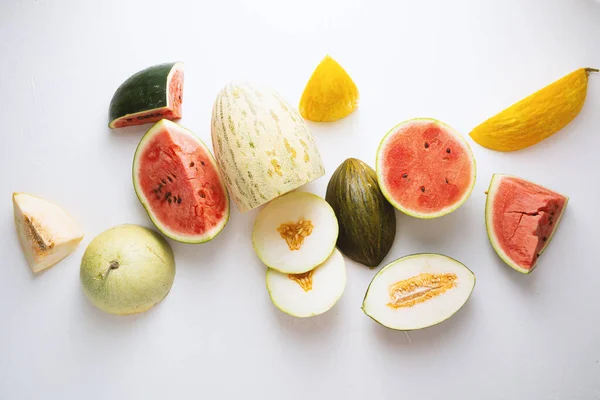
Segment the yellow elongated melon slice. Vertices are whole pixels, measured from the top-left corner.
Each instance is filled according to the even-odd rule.
[[[357,87],[349,75],[340,64],[338,64],[331,56],[327,55],[316,68],[309,80],[302,95],[299,106],[299,111],[304,119],[316,122],[330,122],[338,120],[347,116],[353,112],[358,106],[359,94]]]
[[[578,115],[584,104],[586,97],[589,74],[600,70],[591,68],[580,68],[523,99],[474,128],[470,134],[474,141],[484,147],[494,150],[507,152],[520,150],[536,144],[547,138],[562,129]]]
[[[25,193],[13,193],[14,216],[16,228],[23,251],[32,271],[36,273],[51,267],[73,252],[83,237],[83,233],[78,225],[66,212],[56,205],[44,199]]]

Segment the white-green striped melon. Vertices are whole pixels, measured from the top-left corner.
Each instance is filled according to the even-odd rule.
[[[256,208],[279,196],[291,191],[326,174],[321,159],[309,128],[297,111],[279,95],[267,87],[254,85],[244,82],[232,82],[224,87],[218,95],[213,108],[211,133],[215,157],[224,177],[231,196],[238,209],[243,212]]]

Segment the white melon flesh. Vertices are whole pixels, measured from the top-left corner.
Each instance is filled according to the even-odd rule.
[[[466,302],[472,293],[475,283],[475,276],[469,269],[459,262],[451,258],[437,254],[417,254],[398,259],[384,267],[373,279],[366,293],[362,308],[366,315],[388,328],[399,330],[414,330],[432,326],[449,318],[457,312]]]
[[[331,255],[335,247],[339,231],[337,218],[332,208],[324,199],[311,193],[303,192],[291,192],[272,201],[261,210],[255,222],[252,237],[254,248],[259,258],[266,266],[284,273],[298,274],[309,271],[321,264]]]
[[[343,294],[346,284],[346,270],[344,258],[339,251],[335,250],[327,260],[313,270],[303,274],[295,275],[285,274],[270,268],[267,270],[266,283],[271,299],[277,308],[286,313],[298,317],[310,317],[324,313],[332,308]]]
[[[13,199],[14,215],[15,223],[20,242],[26,258],[33,272],[37,273],[52,266],[66,257],[74,251],[83,237],[83,233],[79,226],[66,212],[56,205],[44,199],[24,193],[13,193]]]

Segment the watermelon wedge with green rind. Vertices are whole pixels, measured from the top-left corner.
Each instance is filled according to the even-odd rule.
[[[109,108],[109,128],[116,128],[156,122],[162,119],[175,120],[182,117],[182,107],[184,72],[184,64],[179,62],[154,65],[136,73],[123,82],[115,92],[112,98]]]
[[[491,243],[498,256],[508,265],[519,272],[526,274],[530,273],[536,266],[540,256],[548,246],[556,231],[566,208],[569,198],[544,187],[521,178],[509,175],[499,174],[493,174],[487,194],[485,217],[487,232]]]
[[[430,219],[445,215],[459,208],[470,196],[476,180],[476,166],[473,154],[468,144],[459,133],[447,125],[437,120],[429,118],[419,118],[402,122],[390,130],[382,140],[377,152],[376,170],[378,182],[383,194],[392,205],[404,213],[417,218]]]
[[[133,182],[136,194],[153,222],[162,233],[174,240],[186,243],[202,243],[210,240],[219,234],[228,221],[230,212],[229,197],[220,172],[212,155],[203,142],[190,131],[171,121],[163,119],[150,128],[141,140],[135,153],[133,164]]]

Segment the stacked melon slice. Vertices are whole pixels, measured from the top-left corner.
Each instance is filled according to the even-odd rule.
[[[305,192],[291,192],[272,201],[263,208],[256,219],[252,237],[255,250],[260,260],[267,266],[266,283],[272,301],[281,311],[297,317],[308,317],[321,314],[332,308],[343,294],[346,284],[346,271],[344,258],[335,247],[339,230],[337,218],[331,206],[319,196]]]

